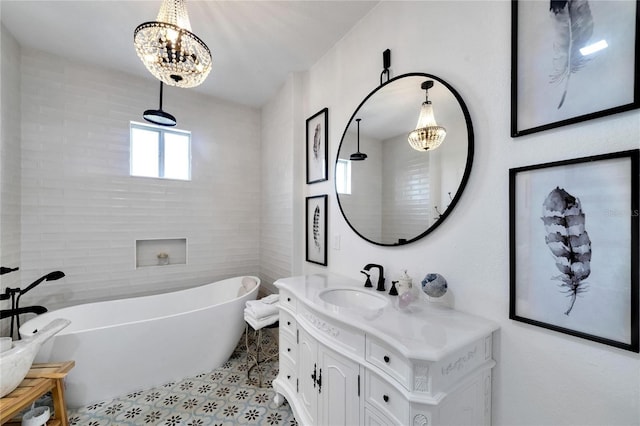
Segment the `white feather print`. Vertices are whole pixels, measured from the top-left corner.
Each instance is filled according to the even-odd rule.
[[[564,89],[557,108],[560,109],[564,103],[567,93],[571,75],[579,71],[589,62],[589,58],[580,54],[580,49],[587,45],[592,35],[594,24],[588,0],[550,0],[550,10],[555,30],[553,67],[554,71],[550,78],[552,83],[564,83]]]

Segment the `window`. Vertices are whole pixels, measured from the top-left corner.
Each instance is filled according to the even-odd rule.
[[[181,180],[191,180],[191,154],[190,150],[191,132],[164,128],[140,123],[130,122],[130,175],[134,176],[151,177]]]
[[[338,159],[336,166],[336,188],[338,194],[344,194],[351,195],[351,160]]]

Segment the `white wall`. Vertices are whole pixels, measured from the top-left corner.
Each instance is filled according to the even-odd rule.
[[[310,273],[329,270],[359,279],[361,266],[371,262],[383,264],[388,280],[396,277],[405,267],[417,282],[428,272],[439,272],[447,278],[455,308],[498,321],[501,328],[496,336],[493,399],[493,422],[498,425],[636,425],[640,423],[640,358],[637,354],[509,320],[508,169],[514,167],[630,149],[639,147],[640,113],[636,110],[514,139],[510,138],[510,1],[429,2],[382,2],[307,73],[304,114],[308,116],[327,105],[330,116],[330,158],[335,158],[342,133],[351,114],[365,96],[379,84],[382,52],[389,47],[392,53],[392,77],[409,72],[428,72],[444,79],[457,89],[468,106],[475,130],[476,152],[469,183],[456,208],[443,224],[423,240],[405,247],[387,248],[372,245],[356,237],[340,215],[333,188],[333,161],[329,173],[330,181],[306,186],[303,180],[298,180],[297,189],[302,196],[329,193],[329,242],[328,269],[305,262],[304,272]],[[340,250],[330,249],[335,236],[340,236]],[[304,239],[304,230],[300,228],[297,238]]]
[[[300,117],[299,106],[301,99],[301,75],[293,73],[288,77],[285,84],[278,92],[262,109],[261,154],[261,212],[260,241],[261,245],[260,256],[260,275],[264,288],[269,292],[278,292],[272,283],[280,278],[293,275],[294,217],[294,185],[296,169],[294,165],[296,138],[294,122]]]
[[[1,84],[0,92],[1,105],[0,174],[0,262],[2,266],[14,268],[20,266],[20,226],[21,222],[20,213],[21,183],[20,160],[20,83],[20,49],[16,41],[2,25],[0,34],[1,52]],[[7,287],[19,287],[21,270],[1,276],[0,281],[0,292],[4,292]],[[8,335],[9,321],[3,321],[0,325],[0,335]],[[11,307],[9,301],[2,301],[0,305],[0,309],[5,309]]]
[[[260,112],[255,109],[217,100],[188,90],[165,86],[163,108],[177,117],[178,128],[192,131],[192,180],[187,182],[134,177],[129,177],[129,120],[142,121],[142,111],[158,107],[159,83],[153,78],[141,79],[117,72],[78,63],[23,47],[21,60],[22,140],[22,191],[21,266],[23,284],[27,284],[45,273],[59,269],[66,273],[66,277],[58,281],[43,283],[23,298],[23,303],[39,303],[49,308],[102,299],[123,297],[197,285],[225,277],[259,273],[260,181]],[[135,268],[135,240],[187,238],[187,264]]]

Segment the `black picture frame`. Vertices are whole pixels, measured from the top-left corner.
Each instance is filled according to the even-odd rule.
[[[306,184],[316,183],[328,180],[328,108],[323,108],[306,120]]]
[[[639,150],[632,150],[509,169],[510,226],[510,291],[509,318],[518,321],[639,353],[639,298],[638,281],[639,259]]]
[[[582,3],[569,11],[570,6],[579,2],[550,2],[564,6],[551,8],[549,2],[526,0],[512,0],[511,93],[511,136],[516,137],[640,108],[640,83],[638,77],[640,63],[637,53],[640,48],[637,31],[640,21],[639,0],[617,2],[593,0]],[[577,46],[609,46],[591,54],[581,55]],[[558,31],[559,26],[572,20],[573,43],[568,43],[567,31]],[[572,50],[566,46],[574,46],[574,57],[565,53]],[[572,58],[569,62],[562,58]]]
[[[320,265],[327,266],[327,203],[328,195],[319,195],[306,197],[306,204],[305,208],[306,220],[306,230],[305,247],[306,261]]]

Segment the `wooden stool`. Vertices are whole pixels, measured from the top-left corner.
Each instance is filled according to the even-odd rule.
[[[10,423],[11,419],[24,409],[29,407],[32,403],[51,390],[54,407],[54,412],[51,418],[47,423],[48,426],[69,426],[68,418],[64,396],[64,387],[63,380],[76,363],[73,361],[66,362],[57,363],[33,364],[25,378],[16,389],[4,397],[0,399],[0,424],[14,425],[20,425],[21,421],[17,419]]]

